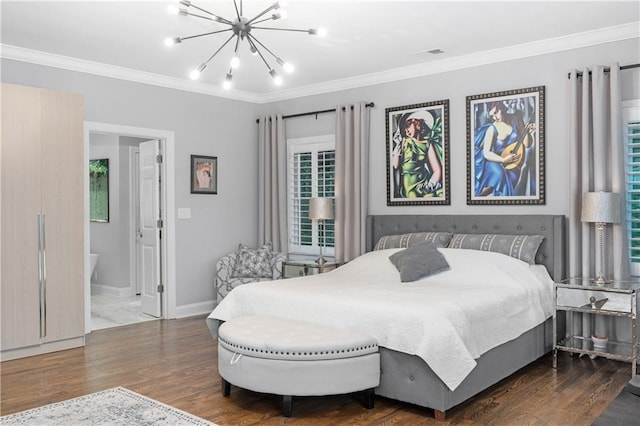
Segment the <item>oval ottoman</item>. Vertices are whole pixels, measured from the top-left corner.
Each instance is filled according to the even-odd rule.
[[[316,396],[342,394],[365,391],[365,407],[374,408],[374,388],[380,384],[380,365],[377,341],[373,337],[359,333],[297,321],[261,316],[242,316],[231,319],[220,326],[218,341],[218,366],[222,381],[222,392],[224,396],[230,395],[230,384],[257,392],[283,395],[283,415],[291,417],[293,396]]]

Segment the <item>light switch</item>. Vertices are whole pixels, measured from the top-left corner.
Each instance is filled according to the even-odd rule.
[[[178,208],[178,215],[177,213],[178,219],[190,219],[191,217],[191,209],[189,208]]]

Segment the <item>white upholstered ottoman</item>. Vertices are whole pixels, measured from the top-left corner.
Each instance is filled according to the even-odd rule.
[[[376,339],[364,334],[296,321],[260,316],[242,316],[223,323],[218,330],[218,366],[222,381],[222,392],[224,396],[230,395],[230,384],[257,392],[283,395],[283,414],[290,418],[292,410],[292,396],[316,396],[342,394],[364,391],[366,408],[374,408],[374,388],[379,385],[380,375],[379,353]]]

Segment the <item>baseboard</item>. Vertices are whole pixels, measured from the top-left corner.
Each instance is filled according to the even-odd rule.
[[[175,318],[182,318],[199,315],[209,314],[214,309],[216,305],[216,301],[209,301],[192,304],[187,305],[177,306],[175,312]]]
[[[122,298],[135,296],[134,290],[130,287],[117,287],[104,285],[100,284],[92,283],[91,286],[91,295],[107,295]]]
[[[52,342],[43,343],[43,344],[20,348],[12,349],[0,352],[0,361],[2,362],[32,356],[80,347],[85,346],[85,335],[81,336],[75,337]]]

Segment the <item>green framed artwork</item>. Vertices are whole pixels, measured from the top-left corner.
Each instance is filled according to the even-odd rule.
[[[89,161],[89,189],[90,221],[95,222],[109,222],[109,159],[94,159]]]
[[[449,164],[449,99],[390,108],[385,108],[386,122],[387,203],[388,206],[425,205],[450,205]]]

